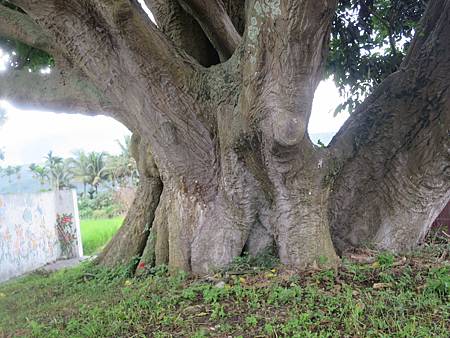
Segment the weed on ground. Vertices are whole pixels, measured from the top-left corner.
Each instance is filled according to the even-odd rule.
[[[193,278],[181,273],[169,275],[166,267],[151,268],[138,278],[133,278],[129,267],[109,270],[86,263],[79,267],[45,275],[32,275],[0,286],[0,336],[63,337],[364,337],[448,337],[449,327],[450,268],[448,259],[449,242],[426,244],[418,251],[406,256],[399,256],[367,250],[347,252],[338,270],[300,272],[280,267],[273,258],[267,257],[259,261],[247,256],[239,258],[228,268],[203,278]]]

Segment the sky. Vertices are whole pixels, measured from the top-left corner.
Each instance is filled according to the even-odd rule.
[[[41,163],[45,155],[51,150],[58,156],[67,157],[71,156],[75,150],[82,149],[86,151],[105,151],[115,154],[120,153],[120,148],[115,140],[123,140],[124,136],[130,134],[127,128],[113,119],[103,116],[92,117],[75,114],[57,114],[51,112],[20,110],[3,101],[0,106],[6,108],[7,118],[5,123],[0,129],[0,147],[5,151],[5,159],[0,165],[15,165],[35,163]]]

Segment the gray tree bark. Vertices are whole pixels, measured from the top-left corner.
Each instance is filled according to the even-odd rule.
[[[410,249],[422,240],[434,220],[450,199],[450,94],[449,90],[450,70],[450,60],[449,1],[431,1],[421,23],[421,27],[399,71],[387,78],[348,121],[330,144],[334,168],[333,189],[329,209],[333,235],[337,247],[342,250],[350,246],[373,245],[377,248],[398,251]]]
[[[432,0],[401,70],[393,74],[375,91],[349,120],[327,148],[318,148],[308,139],[307,128],[315,89],[321,78],[328,47],[330,27],[336,4],[335,0],[247,0],[245,11],[240,1],[172,1],[146,0],[155,15],[158,27],[151,22],[136,3],[123,0],[37,1],[15,0],[16,4],[22,8],[57,49],[64,66],[82,75],[101,96],[81,95],[78,89],[65,91],[74,95],[64,98],[80,104],[94,102],[104,114],[107,102],[115,107],[114,116],[135,133],[141,180],[137,196],[122,228],[99,258],[99,262],[109,266],[124,263],[139,255],[143,266],[166,264],[171,268],[201,274],[226,265],[245,250],[255,255],[270,247],[275,247],[282,263],[300,268],[312,265],[335,266],[340,262],[334,247],[341,251],[353,246],[370,245],[397,251],[411,248],[421,240],[435,216],[450,198],[449,120],[450,46],[450,0]],[[9,34],[21,40],[23,31],[8,29]],[[3,89],[1,94],[14,99],[14,91]],[[47,95],[42,97],[42,104],[57,102]]]

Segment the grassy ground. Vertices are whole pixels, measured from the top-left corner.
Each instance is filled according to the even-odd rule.
[[[84,254],[87,255],[91,255],[96,253],[102,249],[104,245],[108,242],[117,231],[121,225],[124,217],[115,217],[117,218],[105,219],[82,219],[80,224]]]
[[[0,286],[0,336],[73,337],[298,337],[448,337],[449,327],[450,266],[448,259],[449,244],[426,246],[420,251],[405,257],[369,251],[354,252],[345,259],[338,271],[327,271],[300,273],[277,266],[274,260],[267,257],[256,260],[242,257],[227,269],[209,277],[193,279],[183,274],[168,275],[165,268],[151,269],[138,278],[131,278],[127,266],[113,271],[87,265],[51,274],[36,274]]]

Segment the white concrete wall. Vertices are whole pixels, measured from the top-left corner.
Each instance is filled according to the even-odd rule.
[[[76,195],[75,191],[62,191],[58,192],[49,192],[34,194],[22,194],[0,195],[0,281],[4,281],[35,269],[61,258],[82,257],[82,251],[80,230]],[[69,255],[63,255],[56,225],[57,214],[64,214],[73,216],[73,225],[69,230],[75,238]]]

